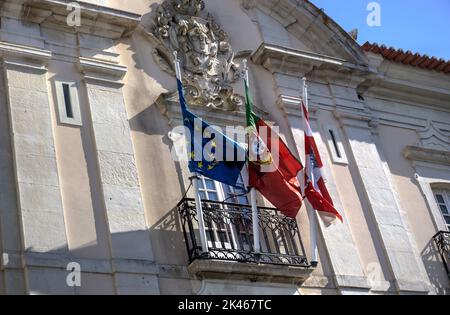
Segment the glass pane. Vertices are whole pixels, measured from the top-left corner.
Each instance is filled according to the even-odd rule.
[[[218,231],[217,233],[220,241],[224,243],[228,243],[228,239],[227,234],[225,231]]]
[[[203,200],[204,200],[208,199],[206,197],[206,195],[204,191],[199,191],[200,198]]]
[[[241,241],[244,246],[246,246],[250,245],[248,241],[248,238],[246,234],[245,233],[241,233],[243,234],[240,234]]]
[[[249,205],[247,204],[249,204],[248,199],[246,196],[242,196],[238,198],[239,204]]]
[[[450,216],[444,216],[444,218],[446,222],[446,224],[450,224]]]
[[[216,240],[215,239],[214,234],[212,230],[207,230],[206,232],[208,241],[212,242]]]
[[[205,179],[206,187],[209,190],[216,190],[216,189],[214,181],[213,181],[209,179]]]
[[[200,191],[201,189],[205,189],[204,184],[203,186],[203,182],[201,178],[198,178],[197,181]]]
[[[225,224],[222,222],[216,222],[216,227],[217,229],[221,229],[225,230],[226,228]]]
[[[444,205],[440,205],[440,208],[443,214],[448,214],[448,210],[446,206]]]
[[[233,196],[233,192],[231,187],[229,186],[224,184],[223,186],[222,184],[225,196],[225,200],[226,198],[228,202],[232,202],[233,200],[233,198],[230,198]]]
[[[438,203],[441,204],[445,204],[445,202],[443,196],[440,194],[436,194],[436,198]]]

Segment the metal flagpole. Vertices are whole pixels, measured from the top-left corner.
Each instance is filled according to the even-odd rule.
[[[317,266],[318,262],[317,255],[317,232],[316,217],[316,213],[311,204],[306,200],[306,204],[308,212],[309,223],[310,227],[310,239],[311,257],[310,261],[312,266]],[[302,89],[302,98],[307,111],[309,111],[308,100],[308,88],[306,83],[306,79],[304,76],[302,79],[303,86]],[[310,163],[310,161],[305,158],[305,163]],[[306,132],[307,128],[304,124],[304,131]],[[304,115],[304,123],[306,123],[306,118]],[[311,166],[307,169],[311,170]],[[306,167],[305,170],[306,172]]]
[[[199,225],[200,239],[203,253],[208,253],[209,251],[206,234],[204,220],[202,205],[199,190],[198,179],[200,178],[197,173],[192,173],[191,179],[193,182],[194,191],[195,195],[195,202],[197,210],[198,222]],[[177,79],[182,83],[182,78],[180,64],[176,51],[174,51],[175,63],[175,70]]]
[[[252,209],[252,213],[253,235],[254,251],[255,253],[259,253],[261,252],[259,227],[259,221],[257,204],[256,195],[256,189],[252,187],[250,191],[250,197]],[[248,87],[249,85],[249,71],[247,65],[247,59],[242,62],[244,63],[245,73],[245,79],[247,83]],[[248,143],[248,150],[251,150],[250,145],[250,143]]]

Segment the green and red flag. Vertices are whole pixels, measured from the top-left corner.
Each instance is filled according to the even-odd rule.
[[[268,200],[285,215],[290,217],[295,218],[302,205],[302,196],[299,182],[297,178],[298,173],[303,169],[302,165],[294,156],[276,132],[266,124],[266,122],[256,115],[253,110],[253,103],[250,94],[247,80],[245,80],[246,107],[248,134],[248,160],[249,186],[255,188]]]

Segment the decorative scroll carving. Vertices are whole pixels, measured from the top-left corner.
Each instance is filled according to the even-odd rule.
[[[403,151],[403,155],[408,159],[414,161],[422,161],[446,165],[446,166],[450,165],[450,135],[443,132],[431,121],[429,121],[427,126],[424,130],[418,131],[419,141],[415,146],[407,146]]]
[[[443,133],[440,129],[436,127],[432,121],[428,121],[428,125],[424,130],[419,132],[420,141],[419,146],[426,148],[433,149],[437,150],[450,151],[450,136]]]
[[[152,33],[159,45],[153,52],[154,60],[167,72],[173,74],[172,58],[172,52],[177,51],[180,58],[184,72],[184,84],[186,91],[186,97],[190,105],[211,107],[228,111],[238,110],[244,103],[244,98],[234,93],[232,84],[242,77],[242,72],[234,62],[235,54],[229,42],[228,36],[213,19],[211,15],[202,16],[205,5],[203,0],[166,0],[157,9]]]

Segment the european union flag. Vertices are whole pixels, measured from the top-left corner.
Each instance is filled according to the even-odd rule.
[[[187,143],[189,159],[189,168],[191,172],[198,173],[204,176],[231,186],[243,189],[244,188],[237,184],[240,174],[245,164],[246,152],[243,147],[228,137],[199,118],[188,110],[181,81],[177,79],[179,97],[182,110],[184,125],[189,133],[187,139]]]

